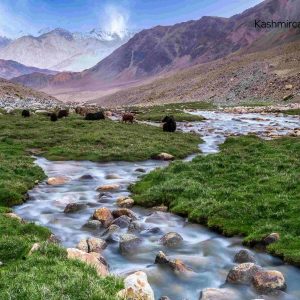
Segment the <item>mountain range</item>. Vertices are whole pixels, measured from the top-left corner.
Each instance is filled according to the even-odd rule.
[[[104,94],[106,98],[109,90],[113,92],[132,86],[141,85],[141,89],[152,81],[157,82],[157,78],[172,78],[181,70],[189,70],[195,66],[210,65],[209,69],[198,67],[206,72],[215,72],[213,62],[221,61],[225,58],[228,65],[234,64],[238,57],[267,51],[285,44],[298,42],[300,35],[300,28],[255,28],[255,20],[270,21],[300,21],[300,0],[266,0],[258,5],[230,18],[210,17],[203,17],[199,20],[186,22],[169,26],[159,26],[137,33],[124,44],[94,66],[81,72],[65,72],[54,75],[48,75],[36,73],[14,78],[13,81],[27,86],[44,90],[62,99],[69,96],[78,94],[80,98],[87,100],[97,99],[99,103]],[[186,82],[194,80],[190,76],[194,73],[186,71],[184,78]],[[250,67],[255,61],[254,54],[248,62]],[[199,89],[203,87],[199,81]],[[242,66],[247,70],[247,65]],[[239,69],[234,71],[239,73]],[[122,93],[125,98],[126,93]],[[67,38],[72,39],[71,35]],[[180,97],[184,97],[183,93]]]
[[[87,33],[80,33],[78,32],[72,33],[64,29],[59,28],[46,32],[36,37],[30,35],[24,36],[14,40],[10,40],[3,37],[0,38],[0,59],[9,60],[13,60],[25,65],[43,69],[48,69],[58,71],[81,71],[94,65],[127,41],[133,35],[129,31],[124,32],[121,37],[117,34],[101,31],[97,31],[94,29]]]

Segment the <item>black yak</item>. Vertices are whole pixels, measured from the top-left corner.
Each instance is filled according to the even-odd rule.
[[[105,119],[105,116],[103,112],[101,110],[100,112],[92,113],[87,113],[85,119],[86,120],[101,120]]]
[[[68,117],[69,113],[68,110],[59,110],[57,117],[59,119],[63,118],[64,117]]]
[[[176,130],[176,122],[173,116],[167,116],[161,121],[164,123],[163,126],[163,131],[168,132],[175,132]]]
[[[52,122],[56,122],[58,119],[57,115],[55,114],[57,113],[51,113],[50,118],[50,119]]]
[[[28,110],[23,110],[22,113],[22,117],[26,118],[30,117],[30,111]]]
[[[124,123],[128,122],[133,123],[134,119],[134,115],[131,113],[124,113],[122,116],[122,122],[126,122]]]

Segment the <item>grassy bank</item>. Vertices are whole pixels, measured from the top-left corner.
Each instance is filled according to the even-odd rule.
[[[26,192],[34,186],[36,180],[41,180],[45,178],[43,171],[33,163],[32,152],[39,153],[50,159],[107,161],[108,160],[126,160],[130,161],[146,159],[155,154],[162,152],[168,152],[179,158],[198,150],[199,137],[180,133],[171,134],[165,133],[159,128],[137,124],[133,125],[116,123],[109,121],[88,122],[77,116],[72,116],[66,119],[53,123],[43,116],[34,116],[26,120],[17,115],[1,115],[0,120],[0,226],[1,230],[0,241],[0,260],[3,264],[0,268],[0,299],[36,300],[45,299],[115,299],[116,292],[122,288],[122,281],[112,277],[100,278],[93,269],[79,262],[67,260],[65,250],[59,246],[46,242],[51,233],[45,228],[29,223],[22,223],[5,215],[9,211],[11,206],[22,203],[26,197]],[[41,242],[44,246],[30,257],[28,253],[35,242]]]
[[[270,141],[263,141],[258,138],[247,136],[249,137],[229,138],[221,148],[221,153],[204,157],[198,156],[190,163],[176,162],[165,169],[157,170],[145,176],[142,180],[132,187],[135,201],[139,204],[149,206],[164,204],[169,206],[171,212],[187,215],[191,221],[206,224],[210,227],[220,230],[227,235],[244,234],[246,243],[259,240],[266,235],[277,231],[281,237],[280,241],[267,247],[269,252],[284,257],[285,261],[300,265],[300,221],[299,217],[300,207],[299,197],[300,193],[300,138],[286,138]]]
[[[183,111],[189,109],[193,109],[206,110],[214,108],[211,103],[203,102],[190,102],[186,103],[180,103],[160,105],[142,108],[138,107],[132,108],[139,113],[136,116],[137,120],[144,121],[152,121],[159,122],[167,115],[173,115],[176,121],[181,122],[185,121],[189,122],[196,121],[203,121],[204,117],[189,114]]]

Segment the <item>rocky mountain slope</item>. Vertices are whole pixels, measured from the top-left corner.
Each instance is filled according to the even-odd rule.
[[[11,41],[11,40],[5,37],[0,36],[0,49],[8,45]]]
[[[167,75],[155,80],[150,83],[123,90],[108,96],[103,97],[90,102],[100,103],[107,106],[130,104],[157,104],[175,102],[204,101],[210,101],[218,104],[234,104],[264,102],[300,102],[300,41],[276,47],[269,50],[254,52],[249,54],[244,51],[240,51],[227,57],[211,62],[199,65]]]
[[[42,92],[33,90],[33,89],[16,84],[4,79],[0,78],[0,107],[7,110],[11,110],[15,109],[20,108],[40,109],[51,108],[62,105],[62,103],[54,97]]]
[[[148,81],[182,69],[187,69],[197,65],[203,65],[227,57],[235,53],[252,53],[265,51],[275,47],[299,40],[300,36],[300,28],[283,29],[273,28],[269,29],[255,28],[255,20],[273,21],[300,20],[300,1],[290,0],[266,0],[260,4],[240,14],[230,18],[204,17],[199,20],[182,23],[171,26],[158,26],[148,30],[144,30],[137,34],[126,43],[96,65],[90,69],[77,73],[64,73],[50,76],[27,75],[13,80],[34,88],[44,89],[48,92],[55,94],[59,91],[66,93],[112,89],[134,84],[142,84],[144,80]],[[186,76],[192,75],[194,71],[186,72]],[[193,81],[193,76],[187,79]],[[256,58],[253,57],[253,64]],[[199,89],[204,88],[199,85]]]
[[[14,77],[30,74],[36,72],[44,74],[50,74],[52,75],[57,73],[57,72],[45,69],[41,69],[33,67],[26,66],[15,61],[8,60],[4,60],[0,59],[0,77],[6,79],[10,79]]]
[[[12,41],[8,43],[4,47],[0,47],[0,59],[13,60],[26,65],[33,66],[38,68],[62,71],[81,71],[92,66],[111,53],[117,48],[129,40],[132,34],[128,32],[121,37],[117,35],[103,32],[98,32],[94,30],[88,33],[72,33],[63,29],[58,28],[48,32],[44,33],[37,37],[31,36],[24,36]]]

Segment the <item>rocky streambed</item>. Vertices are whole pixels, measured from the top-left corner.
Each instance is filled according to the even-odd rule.
[[[138,180],[141,175],[158,167],[165,167],[168,162],[151,160],[137,163],[120,162],[96,163],[86,161],[78,162],[73,161],[61,162],[49,161],[43,158],[37,158],[36,162],[52,180],[41,183],[29,192],[29,201],[15,208],[15,212],[25,219],[34,221],[51,229],[65,247],[76,248],[89,252],[99,251],[109,265],[109,273],[124,276],[140,270],[146,273],[156,299],[166,295],[171,299],[235,299],[300,299],[300,269],[285,264],[279,259],[263,253],[245,249],[241,244],[241,238],[225,238],[197,224],[190,223],[182,217],[166,212],[164,207],[149,209],[133,206],[128,190],[128,186]],[[218,151],[218,145],[224,142],[226,136],[253,133],[265,138],[273,138],[283,135],[298,135],[299,117],[288,117],[280,115],[262,114],[243,114],[195,111],[194,114],[203,115],[208,120],[200,123],[181,123],[179,129],[185,131],[193,131],[201,135],[204,142],[199,146],[204,154],[214,153]],[[264,291],[259,283],[266,281],[266,275],[276,279],[277,286],[282,288],[286,285],[287,289],[276,296],[259,297]],[[257,273],[262,275],[257,276],[254,289],[251,274]],[[131,283],[137,278],[130,278]],[[138,276],[144,277],[143,273]]]

